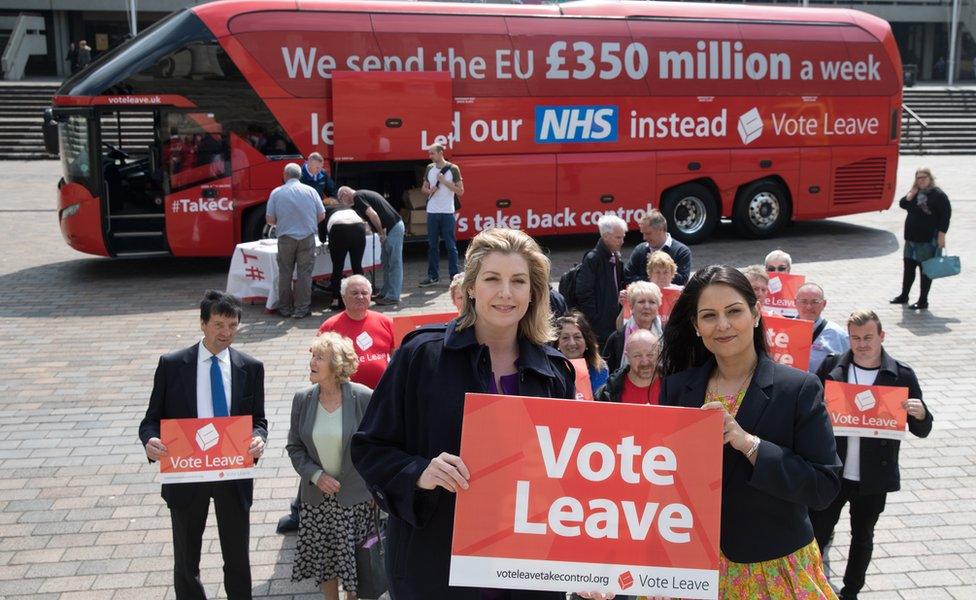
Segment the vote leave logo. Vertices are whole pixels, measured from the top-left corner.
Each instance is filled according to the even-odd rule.
[[[634,582],[634,578],[630,571],[625,571],[618,576],[618,584],[622,590],[626,590],[633,586]]]
[[[197,430],[195,437],[197,445],[201,451],[206,451],[215,446],[219,443],[220,437],[218,432],[212,423],[209,423]]]

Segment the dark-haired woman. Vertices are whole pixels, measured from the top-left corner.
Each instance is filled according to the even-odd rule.
[[[582,358],[586,361],[591,386],[594,396],[597,391],[608,379],[609,371],[606,363],[600,353],[595,334],[583,314],[573,309],[568,315],[555,319],[556,334],[557,338],[552,345],[558,349],[570,360]]]
[[[725,412],[719,598],[835,598],[824,571],[808,513],[809,508],[821,509],[829,505],[840,489],[839,462],[819,380],[809,373],[776,363],[767,357],[760,308],[748,278],[729,266],[710,266],[694,274],[676,303],[664,335],[662,366],[664,376],[661,397],[663,405],[697,407]]]

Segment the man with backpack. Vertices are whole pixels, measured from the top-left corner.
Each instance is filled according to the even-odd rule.
[[[447,249],[448,259],[449,279],[459,272],[457,245],[455,235],[455,214],[460,207],[458,199],[464,194],[464,187],[460,172],[457,166],[444,159],[444,146],[434,143],[428,147],[428,154],[432,162],[426,168],[422,190],[428,197],[426,208],[427,218],[428,252],[428,276],[418,284],[425,287],[437,284],[439,280],[439,245],[442,238]]]

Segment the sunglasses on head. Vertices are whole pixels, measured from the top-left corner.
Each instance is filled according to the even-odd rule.
[[[789,268],[785,265],[779,265],[777,266],[767,265],[765,269],[769,272],[786,272]]]

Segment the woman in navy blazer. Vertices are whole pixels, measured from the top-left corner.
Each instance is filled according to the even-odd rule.
[[[479,233],[468,247],[463,281],[464,301],[459,317],[445,325],[425,327],[407,336],[381,379],[351,447],[353,461],[379,504],[390,513],[386,560],[391,596],[397,600],[564,600],[565,594],[556,592],[492,590],[448,586],[456,491],[467,488],[470,474],[459,455],[465,392],[498,393],[569,399],[575,398],[575,371],[564,356],[545,342],[552,338],[548,292],[549,261],[534,240],[521,231],[498,228]]]
[[[663,338],[662,367],[664,378],[660,404],[725,411],[720,570],[720,598],[835,598],[823,570],[807,509],[827,507],[839,491],[839,462],[819,380],[804,371],[775,363],[767,356],[761,308],[747,278],[729,266],[711,266],[696,272],[674,307]]]

